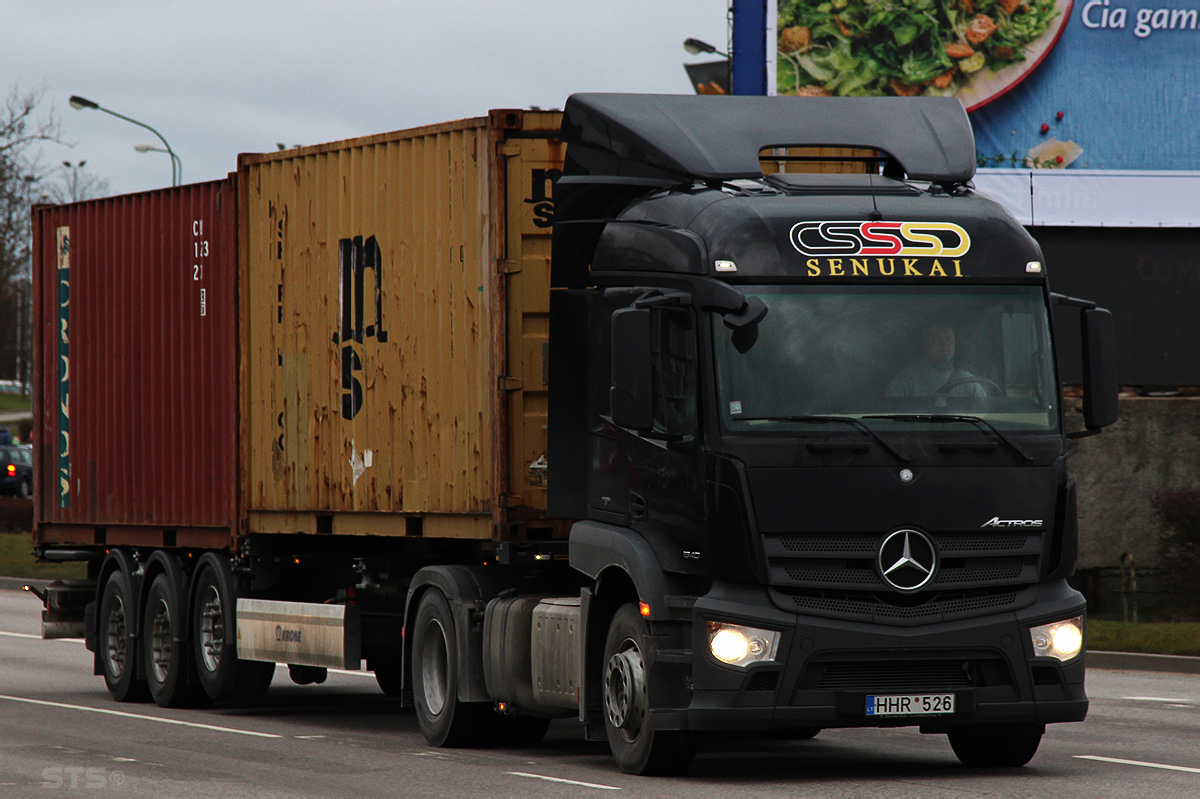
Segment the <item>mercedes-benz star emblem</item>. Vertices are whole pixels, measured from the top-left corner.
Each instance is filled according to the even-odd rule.
[[[932,542],[925,534],[912,529],[901,529],[888,535],[880,546],[877,558],[877,563],[881,576],[887,584],[899,591],[908,592],[919,590],[929,583],[933,577],[936,567],[936,552]]]

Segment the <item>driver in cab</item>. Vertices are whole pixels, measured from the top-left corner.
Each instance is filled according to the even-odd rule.
[[[954,329],[948,325],[934,324],[925,328],[922,335],[922,355],[919,361],[899,371],[888,386],[884,396],[893,397],[917,397],[938,395],[961,397],[983,397],[987,395],[984,385],[968,371],[954,368],[955,344]]]

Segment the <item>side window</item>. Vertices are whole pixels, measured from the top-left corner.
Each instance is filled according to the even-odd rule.
[[[654,414],[654,429],[659,432],[687,437],[695,435],[696,429],[696,327],[691,312],[679,309],[654,309],[651,318],[652,353],[652,379]]]

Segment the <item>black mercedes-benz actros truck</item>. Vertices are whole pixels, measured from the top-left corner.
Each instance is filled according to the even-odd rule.
[[[1077,553],[1075,488],[1066,468],[1070,444],[1117,419],[1112,322],[1108,311],[1052,292],[1040,248],[1004,209],[971,189],[976,156],[968,118],[957,99],[845,99],[576,95],[565,107],[566,165],[556,188],[551,321],[550,514],[583,519],[570,530],[570,565],[585,577],[578,614],[581,716],[596,733],[603,727],[619,765],[635,773],[685,766],[700,733],[766,730],[807,738],[822,728],[914,726],[943,734],[966,765],[1021,766],[1035,754],[1046,724],[1084,719],[1084,598],[1067,584]],[[1060,392],[1052,311],[1059,305],[1081,333],[1084,381],[1083,424],[1069,422]]]
[[[163,707],[248,700],[265,691],[280,662],[297,683],[322,682],[330,668],[374,670],[383,690],[414,706],[421,731],[433,746],[540,740],[552,718],[577,718],[628,773],[682,772],[706,736],[812,736],[823,728],[908,726],[946,735],[967,765],[1022,766],[1034,755],[1046,724],[1084,719],[1084,598],[1067,585],[1077,553],[1075,490],[1066,466],[1071,442],[1116,420],[1112,316],[1088,302],[1052,293],[1040,247],[1002,207],[973,191],[974,137],[961,103],[951,98],[686,97],[589,94],[570,97],[562,113],[501,110],[482,118],[243,159],[229,181],[35,211],[39,470],[36,542],[46,560],[88,560],[88,579],[42,591],[46,637],[84,635],[114,699],[150,696]],[[139,305],[112,305],[113,285],[179,309],[160,358],[181,368],[139,370],[105,343],[145,323]],[[109,473],[125,430],[167,480]],[[1082,420],[1063,407],[1055,342],[1063,357],[1082,360]],[[172,413],[116,416],[123,391]],[[109,254],[130,252],[150,266],[129,270]]]

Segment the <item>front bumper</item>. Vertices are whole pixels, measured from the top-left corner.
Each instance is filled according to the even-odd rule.
[[[1084,690],[1084,654],[1064,664],[1052,658],[1034,657],[1029,627],[1085,614],[1083,597],[1061,581],[1035,587],[1035,601],[1019,610],[909,627],[801,616],[779,610],[761,588],[720,584],[694,605],[692,628],[692,695],[687,708],[653,711],[656,728],[706,730],[919,726],[925,731],[939,732],[960,724],[999,723],[1046,723],[1084,720],[1089,705]],[[743,669],[722,665],[709,656],[706,627],[709,620],[782,630],[777,660]],[[943,716],[867,716],[865,699],[870,694],[955,694],[955,714]]]

